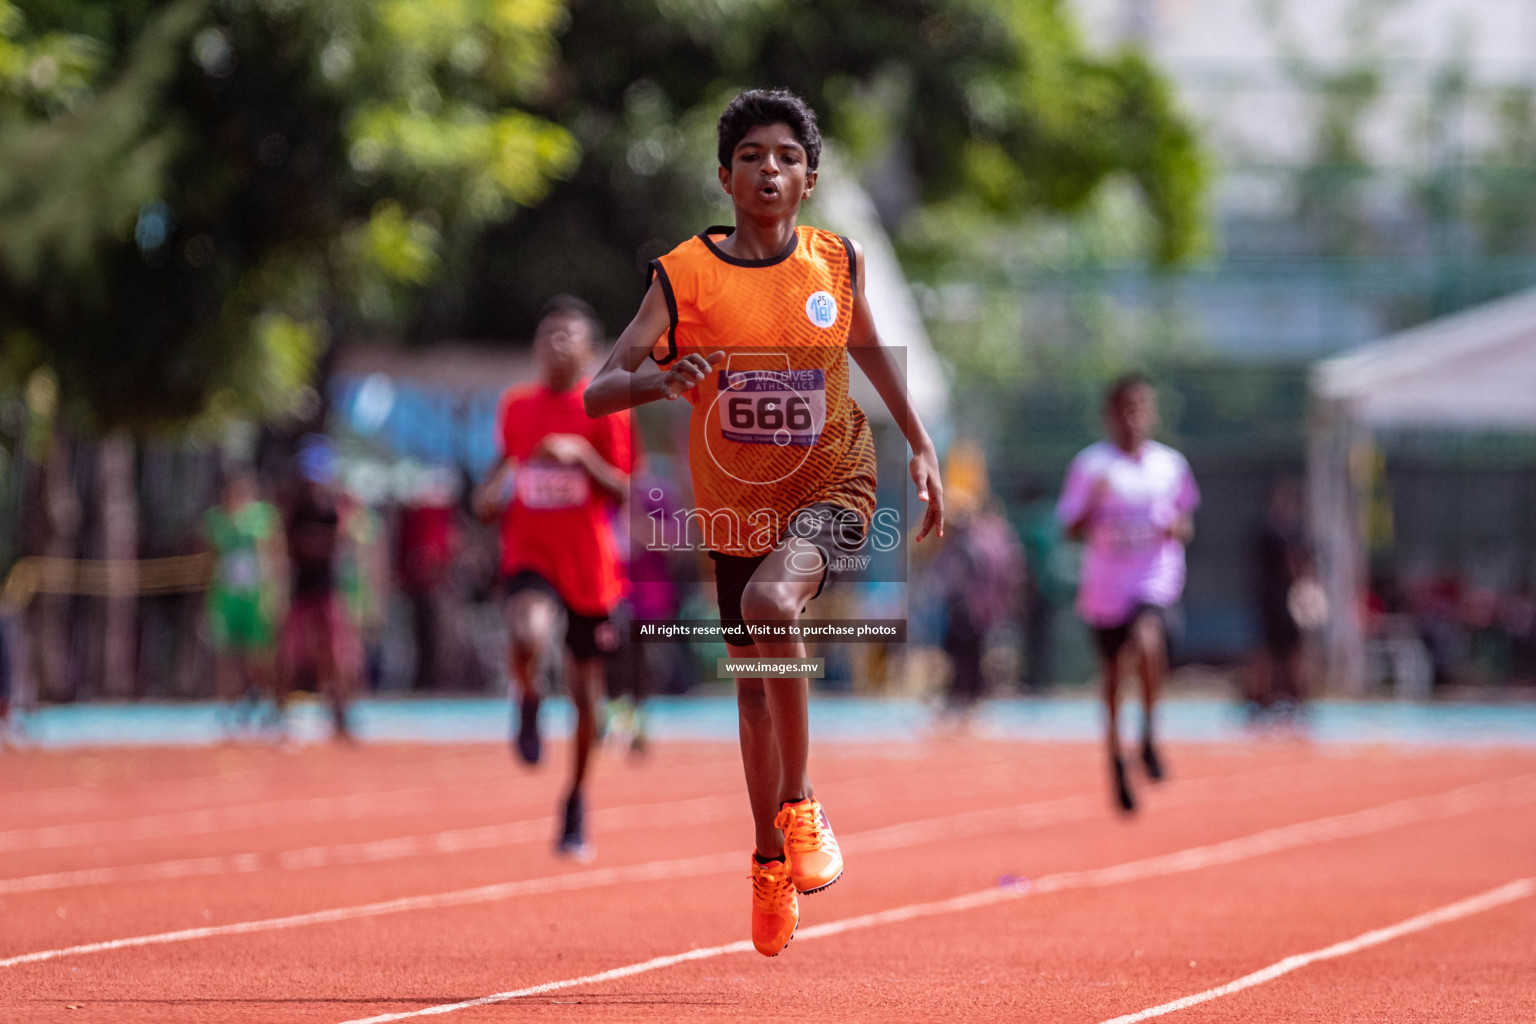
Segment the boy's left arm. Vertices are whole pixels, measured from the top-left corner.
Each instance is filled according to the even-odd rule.
[[[850,355],[868,377],[887,407],[900,425],[914,453],[910,463],[910,471],[920,499],[928,504],[924,520],[915,540],[920,541],[932,531],[943,537],[943,493],[936,452],[905,387],[901,374],[879,337],[864,291],[865,263],[862,246],[853,242],[857,280],[848,345]]]

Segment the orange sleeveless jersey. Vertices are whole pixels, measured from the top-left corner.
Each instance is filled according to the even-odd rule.
[[[713,226],[650,264],[667,301],[671,325],[651,353],[662,367],[684,354],[724,351],[728,357],[698,386],[685,393],[691,405],[689,457],[697,516],[689,522],[689,536],[726,555],[756,556],[774,549],[796,511],[818,502],[854,509],[867,526],[875,505],[875,457],[871,432],[864,414],[849,393],[847,345],[856,290],[856,265],[851,241],[822,229],[800,226],[786,251],[765,260],[746,260],[726,255],[716,243],[734,229]]]

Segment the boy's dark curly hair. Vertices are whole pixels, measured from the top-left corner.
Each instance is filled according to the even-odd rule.
[[[764,125],[783,123],[788,125],[806,152],[808,170],[817,170],[822,147],[822,141],[815,113],[801,98],[786,90],[751,90],[739,94],[729,103],[718,122],[718,159],[723,168],[729,169],[735,148],[751,129]]]

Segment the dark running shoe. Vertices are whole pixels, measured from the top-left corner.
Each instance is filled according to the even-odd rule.
[[[1124,760],[1117,754],[1112,757],[1111,763],[1117,803],[1121,811],[1125,813],[1131,813],[1135,811],[1136,807],[1135,797],[1129,785]]]
[[[580,792],[573,792],[566,801],[562,833],[556,845],[556,853],[561,857],[583,863],[588,863],[594,858],[595,852],[591,844],[585,839],[584,820],[584,802]]]
[[[1164,768],[1156,749],[1149,738],[1143,742],[1141,756],[1148,778],[1153,781],[1159,781],[1163,779],[1165,774]]]
[[[541,698],[536,694],[528,694],[521,699],[518,727],[514,745],[517,754],[524,763],[531,766],[539,763],[541,757],[542,747],[538,724],[538,720]]]

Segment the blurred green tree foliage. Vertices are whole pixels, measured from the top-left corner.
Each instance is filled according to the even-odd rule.
[[[26,16],[0,0],[0,371],[15,380],[43,366],[57,379],[61,413],[102,426],[280,413],[335,333],[367,334],[379,326],[426,335],[526,336],[538,307],[552,292],[577,291],[594,300],[615,328],[635,308],[641,262],[725,213],[714,183],[713,121],[738,88],[783,85],[808,98],[871,187],[893,227],[914,210],[966,209],[960,224],[1083,208],[1107,178],[1131,181],[1151,227],[1148,249],[1158,261],[1175,262],[1199,247],[1204,174],[1192,129],[1174,108],[1169,88],[1138,53],[1089,54],[1060,0],[459,0],[29,0]],[[914,256],[942,258],[929,231]]]
[[[901,228],[912,212],[959,206],[969,214],[950,223],[998,225],[1035,211],[1080,211],[1109,177],[1131,181],[1153,226],[1147,252],[1159,263],[1176,262],[1202,246],[1204,170],[1194,131],[1176,109],[1170,87],[1138,52],[1089,53],[1060,0],[572,0],[570,26],[561,38],[561,60],[544,109],[579,138],[583,163],[542,205],[490,230],[466,261],[463,291],[442,293],[429,321],[436,329],[485,336],[527,334],[539,304],[553,292],[576,291],[596,302],[614,333],[633,311],[640,291],[642,262],[730,213],[715,181],[714,122],[727,100],[742,87],[788,87],[808,100],[873,192],[890,228]],[[917,261],[941,261],[975,240],[951,234],[935,245],[931,232],[903,255]]]
[[[386,321],[438,270],[439,252],[459,235],[543,198],[553,181],[573,170],[579,151],[568,131],[528,110],[541,97],[557,53],[554,35],[566,13],[558,0],[109,0],[31,0],[25,17],[7,0],[0,2],[0,372],[14,380],[44,368],[57,380],[61,412],[84,425],[155,427],[206,415],[278,415],[305,381],[334,328],[350,319]]]

